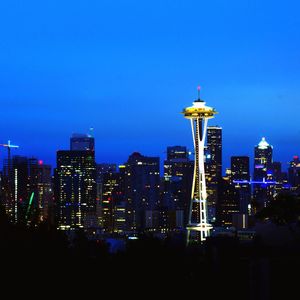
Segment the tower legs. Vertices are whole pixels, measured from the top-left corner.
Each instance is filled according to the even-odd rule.
[[[202,242],[209,236],[210,230],[213,227],[207,223],[207,203],[206,198],[207,198],[205,177],[204,160],[204,149],[208,118],[191,118],[191,123],[194,146],[195,157],[193,181],[191,199],[189,212],[189,216],[187,228],[187,245],[192,241],[198,242]]]

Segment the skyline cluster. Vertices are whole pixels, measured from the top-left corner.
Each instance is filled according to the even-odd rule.
[[[124,164],[127,160],[128,156],[135,152],[138,152],[144,155],[149,156],[155,156],[160,158],[161,166],[161,171],[163,171],[163,162],[166,158],[166,151],[167,147],[174,146],[185,146],[189,150],[190,159],[194,160],[194,154],[191,150],[193,149],[192,146],[189,147],[185,145],[173,144],[167,145],[166,148],[161,151],[162,154],[156,153],[150,154],[146,151],[143,152],[136,149],[129,153],[121,153],[125,157],[123,161],[111,160],[106,161],[103,159],[99,159],[99,156],[97,156],[97,146],[95,142],[95,158],[98,163],[108,163],[113,164],[120,165]],[[238,152],[234,152],[227,156],[223,155],[223,164],[222,173],[225,174],[227,168],[230,168],[230,160],[232,156],[248,156],[251,162],[250,167],[251,173],[253,172],[254,160],[254,150],[261,140],[266,139],[269,141],[266,137],[260,137],[262,138],[256,142],[258,143],[252,147],[251,153]],[[54,169],[56,165],[56,158],[54,160],[45,159],[42,153],[38,155],[34,155],[33,153],[29,153],[29,154],[22,152],[22,148],[19,144],[17,148],[13,148],[11,153],[13,157],[15,155],[24,156],[38,158],[42,162],[49,165]],[[274,155],[276,161],[280,161],[282,164],[282,170],[287,171],[290,163],[296,155],[297,157],[299,153],[295,151],[294,155],[292,155],[288,161],[281,161],[277,159],[279,150],[275,148]],[[7,150],[0,145],[0,150],[2,158],[0,162],[0,166],[3,167],[3,162],[7,157]],[[56,156],[56,152],[63,150],[69,150],[69,145],[65,145],[64,149],[60,148],[53,154],[55,158]],[[89,134],[79,134],[85,136],[83,135],[89,136]],[[271,142],[270,147],[274,148]],[[94,128],[90,128],[93,133]],[[208,127],[214,127],[212,124]],[[2,143],[7,145],[8,142]],[[223,153],[224,151],[224,143],[223,145]],[[238,153],[234,155],[233,153]],[[224,130],[223,133],[224,136]]]

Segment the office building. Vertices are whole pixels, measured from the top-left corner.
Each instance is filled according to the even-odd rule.
[[[299,156],[294,156],[292,162],[291,160],[290,165],[288,169],[288,181],[291,186],[292,189],[295,190],[299,190],[300,188],[300,163]]]
[[[62,230],[71,230],[77,228],[84,228],[97,226],[96,211],[96,169],[94,151],[77,151],[57,151],[57,167],[55,170],[55,199],[57,207],[58,227]]]
[[[73,151],[94,151],[95,149],[95,142],[94,137],[90,134],[82,134],[74,133],[70,139],[70,150]]]
[[[32,210],[35,210],[35,217],[38,222],[47,221],[52,224],[54,221],[53,193],[51,178],[51,166],[43,163],[43,161],[32,158],[29,161],[29,193],[32,200]]]
[[[222,128],[217,126],[208,126],[207,131],[207,146],[205,150],[205,171],[207,187],[207,195],[208,217],[208,221],[212,223],[215,222],[216,216],[216,207],[218,200],[218,189],[220,182],[222,178]]]
[[[125,196],[126,206],[126,221],[128,226],[128,230],[134,233],[141,232],[148,230],[155,230],[159,227],[157,215],[159,214],[160,200],[160,186],[159,157],[150,157],[144,156],[137,152],[130,155],[122,171],[124,174]]]
[[[108,172],[103,174],[101,193],[100,201],[101,211],[100,224],[104,232],[109,233],[116,233],[120,234],[126,231],[126,222],[124,194],[123,177],[121,173],[117,172]]]
[[[250,175],[250,171],[249,156],[231,156],[231,175],[232,183],[235,188],[238,195],[239,201],[239,209],[240,213],[247,214],[250,208],[251,202],[251,192]]]
[[[266,207],[267,203],[272,200],[273,194],[274,182],[271,177],[272,173],[270,171],[272,167],[273,157],[273,147],[268,143],[264,137],[254,149],[254,169],[253,180],[254,178],[253,187],[253,207],[255,211],[259,211],[264,207]]]
[[[189,155],[186,147],[180,146],[173,146],[171,147],[167,147],[167,158],[164,162],[164,174],[162,198],[162,209],[164,210],[166,218],[165,227],[170,230],[175,229],[181,229],[186,228],[188,221],[189,201],[190,203],[191,191],[192,187],[191,183],[193,178],[194,166],[194,162],[189,159]]]

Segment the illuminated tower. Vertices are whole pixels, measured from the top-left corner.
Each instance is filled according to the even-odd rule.
[[[219,190],[221,185],[222,180],[222,128],[218,126],[208,126],[207,129],[206,147],[205,152],[206,156],[205,163],[205,170],[207,189],[207,211],[208,222],[216,222],[216,209],[218,201]]]
[[[273,148],[266,140],[264,136],[259,143],[254,149],[254,181],[256,182],[253,186],[253,194],[254,206],[257,212],[264,207],[266,207],[267,203],[273,198],[273,192],[272,190],[274,186],[261,183],[267,180],[271,172],[273,160]]]
[[[199,241],[204,241],[209,234],[209,232],[212,227],[207,221],[207,198],[204,163],[204,149],[208,120],[214,117],[217,112],[213,108],[206,106],[204,101],[200,99],[200,87],[198,87],[198,99],[193,102],[193,106],[185,108],[182,113],[183,113],[185,118],[190,119],[194,145],[194,172],[190,205],[187,229],[187,244],[192,240]]]
[[[72,151],[57,151],[57,167],[55,170],[54,182],[55,190],[54,192],[57,209],[58,225],[60,230],[73,230],[77,228],[84,228],[86,229],[95,226],[96,220],[96,177],[95,152],[86,150],[83,151],[76,150]]]

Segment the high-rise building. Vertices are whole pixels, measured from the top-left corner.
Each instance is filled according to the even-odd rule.
[[[268,188],[269,190],[270,197],[272,200],[272,197],[275,198],[275,196],[283,191],[289,191],[291,186],[288,183],[288,177],[287,173],[282,171],[282,166],[281,162],[272,162],[267,173],[267,177],[270,183]]]
[[[104,232],[111,233],[122,233],[126,230],[125,207],[124,195],[123,186],[123,174],[118,172],[108,172],[103,174],[102,185],[102,193],[100,198],[101,212],[100,224]]]
[[[57,207],[58,227],[62,230],[71,230],[77,228],[85,228],[97,226],[96,215],[96,171],[94,151],[81,151],[57,151],[57,167],[55,170],[55,199]]]
[[[189,160],[189,154],[186,147],[184,146],[170,146],[168,147],[167,148],[167,160],[170,161],[185,161]]]
[[[103,193],[102,188],[103,190],[103,178],[105,174],[116,173],[117,171],[117,165],[112,163],[101,163],[96,165],[96,174],[97,194],[97,201],[96,205],[97,217],[99,221],[99,224],[103,224],[103,203],[101,199]]]
[[[15,186],[14,177],[17,175],[13,172],[12,168],[11,149],[15,149],[20,147],[19,146],[11,144],[10,140],[8,140],[7,144],[1,144],[0,147],[1,146],[7,149],[7,159],[4,160],[4,164],[2,176],[1,199],[1,201],[4,206],[6,213],[11,221],[13,222],[17,222],[18,220],[18,203],[16,200],[16,193],[14,193],[14,184]]]
[[[70,139],[70,150],[75,151],[94,151],[95,149],[95,142],[94,137],[90,134],[82,134],[74,133]]]
[[[188,243],[193,240],[198,241],[204,241],[209,234],[211,226],[208,222],[207,217],[207,197],[205,173],[204,162],[204,150],[208,119],[213,118],[216,112],[213,108],[206,106],[205,102],[200,99],[200,86],[198,89],[199,94],[198,99],[194,101],[192,107],[188,107],[183,110],[184,117],[190,120],[192,128],[192,133],[193,137],[195,158],[194,161],[194,172],[192,188],[192,194],[191,198],[189,216],[187,230],[187,241]]]
[[[234,216],[240,213],[239,192],[232,183],[232,175],[230,171],[222,178],[218,190],[218,196],[219,200],[217,204],[217,211],[216,209],[217,217],[217,224],[222,226],[229,227],[233,225]]]
[[[42,162],[35,158],[28,158],[24,156],[13,156],[10,165],[11,170],[10,187],[13,203],[12,210],[13,214],[8,214],[13,217],[13,221],[27,224],[33,222],[38,223],[48,218],[49,210],[49,204],[51,205],[52,201],[51,178],[51,167],[47,165],[43,165]],[[5,197],[10,194],[4,191],[8,187],[4,185],[4,190],[2,196],[5,204]],[[5,171],[7,174],[7,161],[5,161],[4,166]]]
[[[32,208],[32,212],[34,209],[35,217],[38,221],[46,221],[53,222],[54,215],[53,206],[53,193],[51,179],[51,165],[44,164],[42,160],[33,159],[29,159],[29,193],[33,203]]]
[[[291,160],[290,165],[288,169],[288,181],[294,191],[295,190],[300,189],[300,163],[299,156],[294,156],[292,162]]]
[[[117,165],[113,163],[99,163],[101,164],[96,164],[97,176],[97,182],[102,182],[103,178],[103,175],[109,173],[116,173],[117,171]]]
[[[125,175],[124,181],[125,187],[126,215],[126,221],[128,226],[128,230],[134,232],[134,233],[146,230],[156,230],[159,226],[159,217],[158,219],[160,203],[160,174],[159,170],[160,166],[159,161],[159,157],[150,157],[144,156],[137,152],[135,152],[129,156],[123,171]]]
[[[183,229],[187,227],[189,206],[191,194],[191,185],[194,169],[194,162],[189,159],[189,155],[186,147],[180,146],[173,146],[171,147],[167,147],[167,158],[164,162],[164,175],[162,197],[162,210],[164,210],[166,218],[166,228],[171,229]]]
[[[217,126],[208,126],[207,131],[207,146],[205,150],[206,153],[205,158],[205,171],[207,187],[207,195],[208,217],[208,222],[214,222],[216,217],[216,207],[218,200],[218,189],[220,182],[222,178],[222,128]]]
[[[262,178],[265,174],[264,172],[266,172],[268,167],[270,166],[273,160],[273,148],[266,140],[264,136],[257,146],[255,146],[254,151],[254,161],[255,173],[253,174],[256,174]]]
[[[251,194],[250,175],[250,171],[249,156],[231,156],[231,175],[232,183],[234,186],[238,195],[239,201],[239,209],[240,213],[247,214],[249,210],[249,206],[251,201]]]
[[[253,198],[254,202],[253,204],[256,211],[261,209],[266,206],[271,199],[273,194],[273,187],[269,179],[269,183],[267,183],[269,175],[270,177],[271,172],[267,172],[272,168],[273,156],[273,147],[267,143],[266,139],[263,137],[259,143],[254,149],[254,172],[253,176],[254,180],[253,187]]]
[[[15,222],[23,222],[25,219],[25,215],[27,208],[29,204],[29,189],[28,191],[29,183],[29,169],[28,158],[23,156],[13,156],[12,161],[11,168],[13,180],[12,179],[13,185],[12,184],[15,207],[14,211],[15,215]]]

